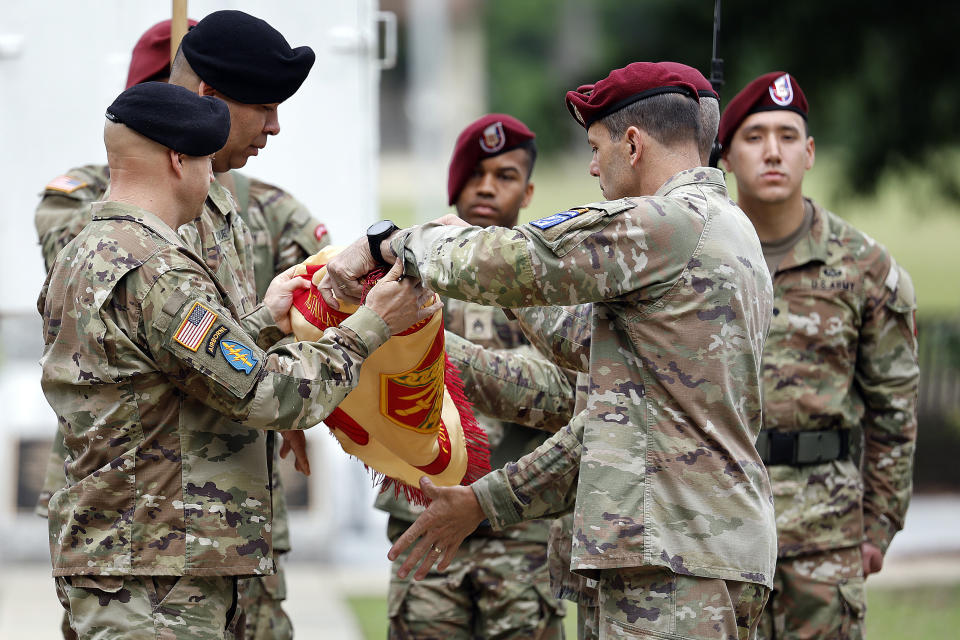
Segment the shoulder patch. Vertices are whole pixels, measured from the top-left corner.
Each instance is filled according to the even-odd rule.
[[[314,236],[317,241],[321,241],[328,233],[327,227],[322,222],[315,227],[314,232]]]
[[[531,222],[530,224],[542,230],[550,228],[589,211],[591,207],[581,207],[559,212],[554,214]]]
[[[65,174],[63,174],[48,182],[45,188],[49,190],[59,191],[65,193],[72,193],[83,187],[87,186],[87,182],[70,176]]]
[[[193,304],[191,310],[178,329],[173,338],[177,342],[193,352],[197,351],[218,315],[198,301]]]
[[[221,352],[229,365],[235,369],[243,372],[249,375],[258,361],[253,355],[253,351],[248,347],[238,342],[231,340],[220,340],[220,346]]]
[[[219,325],[214,330],[206,342],[205,351],[211,356],[215,356],[217,346],[221,338],[231,330],[223,325]]]

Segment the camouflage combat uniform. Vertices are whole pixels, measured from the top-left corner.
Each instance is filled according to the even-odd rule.
[[[808,200],[813,209],[812,226],[780,263],[774,276],[774,315],[763,355],[764,431],[784,433],[838,431],[863,432],[862,470],[848,455],[826,462],[799,465],[779,464],[768,466],[774,492],[779,542],[774,592],[760,628],[762,638],[862,638],[865,598],[860,544],[866,540],[885,552],[895,533],[902,528],[911,489],[912,465],[917,426],[916,405],[919,373],[914,321],[915,297],[910,277],[881,246],[832,213]]]
[[[181,235],[227,283],[246,283],[235,291],[236,302],[249,311],[262,298],[274,275],[314,254],[329,243],[326,227],[316,221],[302,205],[281,189],[233,171],[231,175],[238,202],[235,207],[219,183],[213,184],[201,219],[178,229]],[[108,166],[88,165],[71,170],[48,186],[36,211],[35,221],[47,271],[51,267],[57,254],[89,221],[89,204],[103,197],[109,185]],[[281,606],[287,595],[284,572],[278,560],[276,575],[240,581],[241,602],[246,621],[246,636],[253,640],[292,638],[291,622]],[[274,550],[279,554],[290,551],[290,544],[286,501],[277,466],[279,445],[274,444]],[[65,482],[63,468],[65,454],[62,437],[55,440],[36,510],[45,518],[50,495]],[[235,221],[237,214],[245,222],[253,239]],[[255,281],[256,292],[249,290]]]
[[[679,634],[689,637],[744,636],[756,624],[773,579],[776,545],[771,487],[753,442],[761,426],[760,357],[772,309],[771,285],[757,237],[747,217],[730,201],[720,171],[698,167],[674,175],[653,196],[598,203],[556,214],[512,230],[424,226],[399,234],[391,244],[408,271],[439,293],[484,304],[514,307],[592,303],[588,407],[530,455],[477,481],[472,487],[495,529],[574,507],[572,569],[599,581],[602,635]],[[710,612],[691,618],[690,612]]]
[[[477,637],[518,638],[563,638],[562,603],[551,594],[547,561],[548,520],[534,520],[500,531],[482,526],[468,538],[444,572],[433,571],[422,581],[395,577],[406,556],[394,560],[389,596],[390,637],[398,639],[459,638],[466,640]],[[500,309],[449,299],[444,301],[444,324],[448,334],[455,334],[486,350],[509,350],[509,354],[523,354],[529,358],[537,357],[515,322],[508,320]],[[478,415],[478,419],[487,433],[492,463],[495,467],[520,458],[544,442],[550,433]],[[389,491],[380,494],[375,501],[376,507],[389,513],[388,538],[394,542],[424,509]],[[465,384],[467,399],[483,393],[495,396],[508,382],[489,385]],[[554,432],[569,421],[568,413],[551,422],[541,422],[537,427]],[[565,394],[572,402],[573,388],[567,381]]]
[[[274,571],[271,478],[273,440],[257,429],[307,428],[318,423],[353,389],[362,360],[389,337],[388,327],[373,311],[363,308],[317,343],[282,344],[263,350],[280,336],[264,306],[244,315],[227,295],[214,271],[166,225],[146,211],[117,203],[92,204],[93,220],[61,255],[48,276],[39,303],[44,322],[43,388],[59,418],[67,453],[66,486],[56,491],[48,504],[52,559],[59,590],[79,609],[84,608],[76,589],[99,594],[100,607],[143,593],[143,576],[185,576],[164,586],[188,591],[207,580],[217,596],[211,603],[186,596],[197,610],[212,605],[209,615],[187,619],[153,601],[152,621],[159,631],[192,633],[191,624],[203,624],[222,633],[224,603],[234,576],[268,575]],[[130,618],[110,617],[113,629],[143,622],[130,606]],[[200,341],[192,347],[189,326],[201,321]]]
[[[254,273],[258,300],[262,300],[267,288],[275,275],[303,261],[330,243],[330,238],[325,225],[316,221],[305,207],[282,189],[231,170],[238,211],[251,233]],[[291,621],[282,608],[282,601],[286,599],[286,582],[281,560],[277,558],[277,573],[271,576],[246,580],[241,583],[241,602],[246,622],[246,637],[250,640],[284,640],[294,637]],[[277,554],[288,553],[291,548],[286,500],[279,473],[279,441],[274,446],[274,549]]]

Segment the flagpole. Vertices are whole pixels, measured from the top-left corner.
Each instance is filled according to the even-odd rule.
[[[170,44],[171,42],[170,59],[172,64],[182,38],[186,34],[188,25],[187,18],[187,6],[188,0],[172,0],[171,37]]]

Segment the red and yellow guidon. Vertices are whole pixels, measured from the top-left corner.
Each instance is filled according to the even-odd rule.
[[[420,476],[428,475],[435,484],[446,486],[470,482],[489,471],[489,456],[485,433],[476,423],[455,368],[446,361],[442,315],[438,312],[400,334],[395,335],[367,358],[360,370],[358,385],[330,415],[325,421],[346,452],[357,457],[383,479],[384,487],[393,486],[414,501],[423,502],[418,486]],[[325,263],[342,248],[328,247],[298,266],[295,274],[311,280],[312,287],[295,291],[290,323],[298,340],[317,340],[328,326],[336,326],[357,309],[344,303],[339,311],[327,307],[315,286],[323,279]]]

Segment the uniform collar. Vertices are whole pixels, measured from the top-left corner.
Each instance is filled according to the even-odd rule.
[[[813,208],[813,216],[809,233],[799,239],[777,268],[778,271],[800,266],[812,262],[818,261],[826,263],[829,258],[829,226],[827,218],[821,206],[808,197],[803,200],[809,201]]]
[[[695,167],[677,173],[670,177],[654,194],[655,197],[667,195],[674,190],[686,186],[694,184],[708,184],[713,186],[722,187],[725,191],[726,187],[722,173],[719,169],[708,167]]]
[[[235,207],[233,199],[228,189],[219,182],[219,180],[215,180],[211,183],[208,195],[208,201],[212,202],[215,208],[226,217]]]
[[[101,201],[92,203],[91,208],[92,220],[124,220],[136,222],[147,228],[174,245],[182,245],[182,241],[174,230],[156,215],[144,209],[129,204],[112,201]]]

